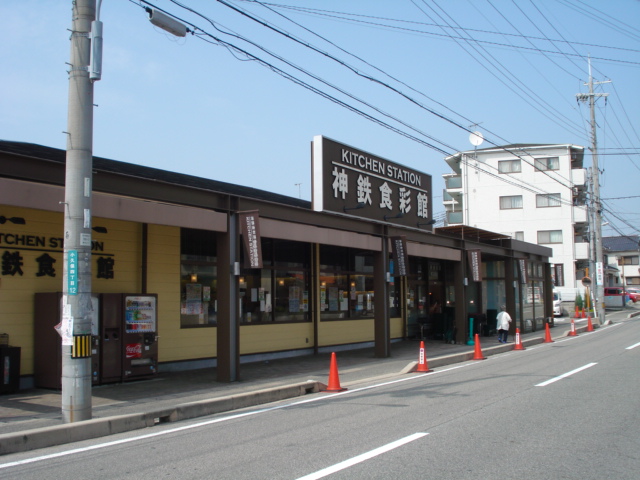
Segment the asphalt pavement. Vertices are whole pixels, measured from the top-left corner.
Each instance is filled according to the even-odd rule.
[[[210,368],[181,372],[160,373],[151,379],[92,387],[92,420],[63,424],[61,412],[61,391],[41,389],[24,390],[17,393],[0,396],[0,454],[31,450],[150,427],[159,424],[230,411],[326,390],[327,385],[335,387],[336,382],[343,388],[354,388],[360,384],[415,372],[420,356],[420,340],[404,340],[391,343],[391,355],[387,358],[375,358],[373,348],[336,351],[336,368],[331,372],[331,353],[326,353],[242,364],[239,370],[239,381],[228,383],[216,382],[216,368]],[[425,340],[426,363],[429,369],[472,360],[479,355],[476,345],[448,344],[441,341]],[[514,339],[510,336],[508,344],[500,344],[495,336],[480,337],[480,352],[484,357],[515,349]],[[551,340],[570,334],[571,318],[556,319],[555,326],[549,329]],[[537,331],[520,334],[523,347],[545,342],[545,328]],[[588,329],[588,319],[574,319],[575,330],[578,335]],[[629,308],[628,316],[640,315],[640,306]],[[592,321],[593,327],[598,328],[598,321]]]

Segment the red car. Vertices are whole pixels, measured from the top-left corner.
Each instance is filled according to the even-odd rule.
[[[629,296],[631,300],[635,303],[639,301],[640,301],[640,289],[634,288],[625,288],[626,292]]]

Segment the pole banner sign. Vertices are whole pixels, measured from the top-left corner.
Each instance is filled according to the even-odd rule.
[[[397,267],[396,276],[405,276],[409,273],[407,272],[408,258],[406,240],[406,236],[394,236],[390,238],[392,245],[392,254],[394,262]]]
[[[263,265],[262,259],[261,244],[259,222],[259,211],[251,211],[239,212],[239,215],[244,246],[245,260],[244,264],[245,268],[260,269]]]
[[[521,284],[526,284],[528,283],[527,272],[527,259],[521,258],[517,259],[519,275]]]
[[[67,254],[67,291],[68,295],[78,295],[78,250],[69,250]]]
[[[472,281],[476,282],[480,282],[481,280],[480,265],[481,267],[481,250],[477,249],[468,250],[468,260]]]

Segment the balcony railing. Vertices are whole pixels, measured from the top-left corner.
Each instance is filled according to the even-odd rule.
[[[573,209],[573,219],[574,223],[578,224],[579,223],[586,223],[588,222],[587,211],[587,207],[574,206]]]
[[[583,242],[579,243],[575,243],[575,259],[578,260],[584,260],[589,259],[589,243],[587,242]]]
[[[463,216],[463,212],[446,212],[446,216],[447,224],[450,225],[458,224],[462,224],[464,219]]]
[[[458,189],[462,188],[462,177],[460,176],[447,176],[449,177],[444,177],[446,189]]]

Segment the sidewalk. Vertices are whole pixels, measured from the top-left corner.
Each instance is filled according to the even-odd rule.
[[[0,454],[24,451],[148,427],[157,424],[224,412],[321,391],[327,384],[330,364],[330,353],[244,364],[240,364],[240,381],[229,383],[217,383],[215,368],[181,372],[161,373],[152,379],[93,387],[92,393],[92,420],[63,424],[61,418],[61,395],[59,391],[34,389],[0,397]],[[392,343],[390,358],[375,358],[373,348],[336,352],[341,387],[354,388],[359,384],[412,372],[418,360],[420,342],[415,339]],[[475,346],[463,344],[450,345],[440,341],[425,341],[425,351],[429,369],[473,359]],[[498,344],[496,336],[480,337],[482,353],[486,356],[513,350],[514,338],[510,336],[508,345]],[[520,335],[524,347],[544,342],[545,333],[544,329]],[[550,329],[552,339],[566,336],[570,329],[570,319],[565,318]],[[587,319],[578,319],[575,326],[578,333],[587,329]]]

